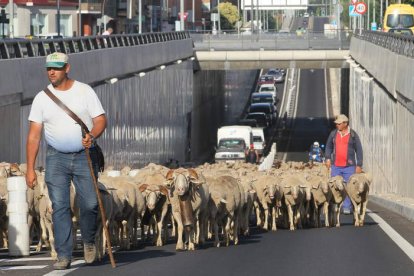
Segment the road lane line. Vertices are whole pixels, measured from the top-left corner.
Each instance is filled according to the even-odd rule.
[[[373,213],[371,210],[367,209],[368,214],[380,227],[400,248],[414,263],[414,246],[412,245],[406,240],[396,231],[386,222],[379,216],[378,215]]]
[[[77,260],[71,264],[71,268],[70,269],[62,270],[55,270],[48,273],[43,276],[62,276],[70,273],[83,266],[85,262],[84,260]]]
[[[34,266],[4,266],[0,267],[0,271],[20,270],[29,270],[38,269],[42,269],[48,266],[49,265],[36,265]]]
[[[325,87],[325,93],[326,109],[326,117],[328,121],[329,124],[329,117],[330,119],[329,113],[329,109],[328,94],[327,77],[328,72],[330,73],[329,69],[324,69],[324,76],[325,82],[324,80],[325,84],[324,83]],[[332,92],[331,93],[332,95]]]

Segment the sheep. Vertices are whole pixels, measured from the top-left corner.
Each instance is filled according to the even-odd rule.
[[[335,225],[336,227],[340,227],[340,210],[344,201],[346,197],[345,182],[343,178],[343,177],[338,175],[338,176],[331,177],[328,181],[328,185],[332,195],[330,203],[329,212],[329,223],[331,226]]]
[[[229,246],[231,236],[233,236],[234,244],[238,245],[238,221],[240,212],[241,192],[237,179],[230,176],[220,176],[216,178],[212,177],[206,177],[210,193],[210,201],[209,205],[210,215],[210,223],[214,230],[215,241],[214,244],[215,247],[220,247],[220,242],[218,232],[219,223],[224,223],[224,228],[223,226],[226,246]]]
[[[329,220],[328,216],[329,210],[329,204],[332,197],[332,193],[328,185],[327,180],[319,176],[310,175],[305,179],[311,184],[312,201],[312,205],[313,209],[311,214],[314,219],[314,224],[317,228],[321,226],[320,215],[321,209],[322,207],[324,212],[325,218],[325,226],[329,228]]]
[[[131,245],[131,240],[133,244],[135,241],[132,240],[134,235],[133,232],[134,220],[136,217],[136,184],[130,181],[132,179],[124,176],[118,177],[109,177],[101,175],[99,179],[100,182],[105,185],[106,188],[110,190],[113,198],[114,208],[114,212],[113,217],[114,221],[117,225],[115,227],[115,237],[116,241],[121,240],[121,248],[129,250]],[[121,234],[118,236],[119,230],[121,230]]]
[[[347,185],[346,186],[346,190],[349,197],[353,205],[354,209],[354,224],[356,227],[363,226],[365,217],[367,202],[368,204],[368,198],[370,186],[372,181],[371,176],[365,173],[357,173],[359,174],[354,174],[350,177]]]
[[[183,235],[184,226],[186,226],[186,232],[188,240],[188,250],[195,250],[195,244],[204,241],[205,232],[204,230],[207,217],[209,194],[207,185],[203,185],[205,181],[204,177],[198,175],[194,169],[180,169],[167,171],[166,180],[166,184],[170,191],[170,200],[174,219],[177,224],[177,241],[176,250],[184,250]],[[186,219],[185,213],[188,212],[188,225],[183,225],[183,220]],[[183,205],[187,205],[185,209]],[[197,227],[196,231],[193,230]]]
[[[278,184],[281,180],[276,176],[265,175],[258,178],[253,184],[253,186],[257,194],[257,198],[254,204],[256,211],[257,226],[262,226],[262,221],[261,208],[264,212],[264,220],[263,229],[268,230],[269,225],[268,221],[269,213],[269,207],[272,219],[271,231],[277,231],[276,221],[278,214],[278,209],[281,205],[281,201],[282,195],[280,190]]]
[[[303,185],[302,181],[296,177],[292,175],[285,175],[282,179],[281,184],[281,188],[283,196],[282,204],[282,208],[285,218],[288,217],[289,227],[291,231],[295,230],[297,228],[302,228],[301,219],[301,213],[303,213],[303,204],[305,195],[301,189],[301,185]]]
[[[158,185],[152,184],[151,185],[145,184],[141,184],[139,187],[139,191],[144,195],[146,204],[146,210],[153,218],[157,225],[157,230],[154,236],[155,244],[157,246],[161,246],[167,242],[162,240],[162,231],[164,228],[164,221],[168,211],[168,191],[166,187],[162,185]]]

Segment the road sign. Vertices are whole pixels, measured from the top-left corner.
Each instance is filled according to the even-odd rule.
[[[355,7],[355,5],[349,5],[349,16],[352,17],[360,16],[361,15],[357,13]]]
[[[359,1],[357,0],[351,0],[351,3],[354,5]]]
[[[362,15],[363,14],[367,11],[367,5],[363,2],[358,2],[355,6],[355,10],[357,13]]]
[[[214,21],[212,22],[217,21],[219,20],[219,14],[217,13],[211,13],[211,21]]]
[[[184,12],[183,18],[185,22],[186,21],[188,16],[188,12]],[[181,14],[179,11],[178,16],[178,18],[181,19]]]

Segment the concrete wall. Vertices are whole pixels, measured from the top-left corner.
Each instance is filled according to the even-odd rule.
[[[414,101],[414,78],[412,77],[410,72],[414,72],[414,62],[412,58],[399,55],[387,49],[364,40],[353,37],[351,41],[350,54],[361,65],[392,94],[395,99],[403,97],[410,101]],[[407,107],[414,112],[414,104],[409,102]]]
[[[414,149],[414,110],[410,100],[414,100],[414,80],[411,75],[414,68],[414,60],[399,55],[368,42],[353,38],[351,46],[351,55],[359,65],[351,63],[350,70],[350,88],[349,111],[351,125],[360,135],[364,150],[364,169],[372,174],[374,179],[371,189],[374,194],[392,194],[404,197],[414,198],[414,187],[412,183],[414,172],[412,168],[412,153]]]

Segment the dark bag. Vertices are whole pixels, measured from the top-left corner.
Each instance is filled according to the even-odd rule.
[[[82,130],[83,136],[87,133],[89,133],[89,129],[88,128],[78,116],[73,112],[59,99],[46,87],[44,90],[47,95],[60,107],[72,118],[81,126]],[[98,167],[100,172],[103,172],[105,164],[104,157],[102,150],[98,144],[94,140],[94,148],[96,152],[97,158]]]

